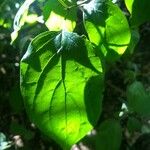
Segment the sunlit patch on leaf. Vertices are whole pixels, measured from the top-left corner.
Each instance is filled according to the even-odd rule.
[[[102,52],[104,56],[109,61],[118,60],[119,56],[123,54],[128,46],[128,45],[130,41],[130,31],[129,26],[127,20],[121,10],[114,4],[110,1],[105,1],[93,0],[89,3],[84,5],[84,24],[89,37],[91,42],[92,42],[97,45]]]
[[[64,1],[60,0],[49,0],[45,5],[44,9],[43,10],[44,19],[46,23],[46,25],[50,31],[61,31],[59,30],[73,31],[75,27],[77,19],[77,7],[71,7],[75,5],[76,5],[76,1],[72,1],[70,2],[66,0]],[[64,4],[61,3],[63,2]]]
[[[65,20],[65,18],[63,16],[59,15],[52,11],[50,15],[50,16],[45,23],[49,30],[52,31],[59,31],[63,29],[64,30],[68,31],[72,31],[74,28],[76,24],[75,21]]]

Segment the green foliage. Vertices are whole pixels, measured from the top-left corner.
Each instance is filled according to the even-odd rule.
[[[133,117],[130,117],[128,120],[127,127],[130,133],[139,132],[140,131],[142,126],[141,122],[137,119]]]
[[[49,136],[49,135],[57,141],[65,150],[82,138],[86,133],[92,129],[92,125],[96,125],[98,119],[101,112],[101,106],[103,87],[103,78],[101,64],[100,60],[96,53],[99,53],[92,47],[91,43],[84,38],[79,36],[75,33],[63,31],[59,32],[46,32],[41,34],[34,39],[29,46],[27,51],[22,60],[21,67],[21,84],[22,92],[25,101],[25,105],[29,115],[35,124]]]
[[[0,26],[4,26],[3,27],[8,29],[9,31],[12,25],[13,25],[13,21],[15,14],[16,13],[18,9],[15,5],[17,3],[19,5],[24,1],[22,0],[16,0],[14,4],[14,1],[8,0],[0,0]]]
[[[54,1],[47,1],[44,7],[43,12],[46,25],[50,31],[40,34],[33,39],[21,61],[21,89],[26,109],[28,114],[33,122],[48,136],[52,138],[60,144],[63,149],[68,149],[82,138],[96,125],[102,110],[102,100],[104,87],[103,78],[106,66],[104,62],[116,62],[128,47],[131,54],[139,38],[136,30],[132,31],[132,39],[127,19],[119,7],[108,0],[105,1],[93,0],[81,3],[73,1],[52,0]],[[105,150],[114,149],[114,150],[119,149],[121,141],[121,128],[118,122],[112,121],[105,121],[100,127],[98,137],[99,142],[96,143],[97,147]],[[148,105],[147,105],[149,97],[145,92],[142,86],[137,81],[128,87],[127,95],[129,111],[134,111],[142,115],[149,115]],[[84,22],[85,31],[82,32],[83,36],[79,36],[77,33],[73,32],[75,25],[78,25],[77,20],[77,12],[80,7],[83,17],[79,19]],[[137,5],[136,1],[130,3],[126,1],[127,6],[131,14],[131,23],[137,26],[143,22],[143,20],[136,21],[138,14],[130,6]],[[89,40],[85,37],[87,32]],[[141,106],[143,103],[143,109]],[[110,138],[110,132],[112,133]]]
[[[149,117],[150,115],[150,108],[149,110],[150,102],[150,94],[147,92],[145,90],[142,84],[143,83],[141,83],[137,81],[136,81],[130,85],[127,90],[127,97],[129,110],[132,112],[132,111],[135,112],[140,115],[145,117]]]
[[[100,148],[102,150],[119,150],[121,142],[122,136],[122,130],[119,122],[114,120],[107,120],[103,122],[102,122],[101,126],[100,124],[98,131],[99,130],[98,136],[96,140],[96,150],[98,150]]]
[[[150,15],[149,17],[150,11],[150,1],[148,0],[143,0],[141,3],[141,0],[125,0],[125,3],[128,9],[131,14],[131,19],[130,17],[131,24],[133,27],[137,27],[147,21],[150,21]]]
[[[110,1],[104,1],[94,0],[84,6],[84,15],[85,27],[89,37],[90,41],[97,45],[102,53],[103,53],[104,57],[106,57],[107,61],[115,61],[123,54],[127,47],[130,41],[130,31],[128,23],[125,16],[124,15],[120,9],[114,4]]]
[[[140,39],[139,26],[150,20],[150,2],[147,0],[142,1],[136,0],[124,0],[125,4],[122,9],[122,1],[118,1],[115,5],[111,0],[87,0],[83,1],[69,0],[40,0],[34,1],[30,8],[26,7],[27,12],[20,9],[15,17],[17,10],[24,1],[19,1],[3,0],[0,5],[0,54],[1,58],[0,71],[1,86],[0,97],[0,123],[0,129],[4,130],[0,135],[0,149],[4,149],[14,145],[14,149],[18,148],[15,142],[15,135],[19,135],[20,139],[25,143],[24,149],[44,149],[43,146],[48,145],[45,149],[58,149],[58,145],[52,140],[54,140],[64,149],[69,150],[75,144],[82,147],[82,143],[94,150],[116,150],[123,149],[124,139],[130,146],[134,143],[129,142],[130,138],[136,133],[150,133],[150,128],[148,122],[150,115],[150,95],[148,91],[148,85],[143,84],[144,79],[140,82],[134,80],[139,80],[142,76],[139,72],[145,69],[136,64],[134,58],[129,61]],[[12,35],[13,47],[9,45],[10,41],[10,32],[12,32],[13,18],[15,18],[15,27]],[[20,64],[20,80],[21,94],[19,87],[19,82],[15,83],[18,79],[19,75],[19,54],[18,49],[22,58]],[[24,113],[24,105],[30,120],[29,122]],[[3,133],[11,134],[9,142]],[[122,59],[123,53],[124,54],[126,60]],[[34,138],[36,145],[32,143]],[[122,132],[125,137],[122,139]],[[25,101],[23,106],[22,99]],[[135,56],[137,62],[138,56]],[[42,131],[40,134],[38,128]],[[48,137],[49,143],[47,144],[47,139]],[[120,65],[118,70],[117,64]]]

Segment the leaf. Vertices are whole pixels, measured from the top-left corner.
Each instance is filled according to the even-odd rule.
[[[134,132],[140,132],[141,131],[142,123],[137,119],[133,117],[129,117],[127,124],[127,129],[128,127],[129,133],[130,131],[132,135]]]
[[[66,6],[66,8],[58,1],[62,1],[61,0],[48,0],[45,5],[43,10],[44,20],[46,21],[45,23],[49,30],[52,31],[58,31],[62,30],[73,31],[75,27],[77,18],[77,7],[73,7],[69,9],[70,6],[76,5],[76,1],[74,0],[70,2],[66,0],[63,1],[64,3],[68,5],[68,9]]]
[[[90,41],[97,45],[103,54],[107,59],[109,61],[114,61],[118,59],[120,55],[122,55],[128,46],[128,45],[130,41],[130,31],[128,23],[126,17],[118,7],[110,1],[105,1],[93,0],[87,4],[84,5],[84,21],[85,27],[89,37]]]
[[[132,112],[132,111],[137,113],[137,114],[141,115],[145,117],[150,117],[150,108],[149,110],[150,102],[150,96],[145,90],[141,82],[136,81],[130,85],[127,90],[127,97],[129,110]]]
[[[150,21],[150,1],[148,0],[142,0],[144,1],[138,0],[125,0],[125,3],[128,9],[131,14],[131,19],[130,17],[131,24],[133,27],[137,27],[146,22],[146,21]]]
[[[104,121],[100,126],[99,129],[98,137],[96,143],[96,150],[100,149],[101,150],[119,150],[121,143],[122,136],[122,132],[121,127],[118,121],[112,120],[108,120]]]
[[[101,112],[103,85],[103,77],[101,63],[96,50],[93,48],[92,44],[83,37],[81,37],[75,33],[63,31],[61,32],[45,32],[41,34],[34,39],[29,46],[27,51],[21,61],[21,89],[25,104],[26,109],[32,121],[48,136],[52,138],[57,142],[65,149],[69,149],[73,144],[77,142],[89,132],[97,122]]]

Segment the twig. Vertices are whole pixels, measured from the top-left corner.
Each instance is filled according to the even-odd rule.
[[[112,81],[107,81],[106,83],[112,88],[116,91],[120,93],[121,93],[121,94],[124,98],[126,95],[126,94],[123,90],[119,88],[115,85],[110,82]]]

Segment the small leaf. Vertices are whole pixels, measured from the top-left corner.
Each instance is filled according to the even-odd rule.
[[[141,82],[136,81],[130,85],[127,90],[127,97],[129,110],[137,113],[140,115],[147,117],[149,117],[150,115],[150,108],[149,110],[150,102],[150,97],[149,95],[145,90]]]
[[[105,121],[100,125],[99,130],[98,137],[96,143],[96,150],[100,149],[101,150],[119,150],[121,142],[122,136],[122,132],[121,127],[119,123],[120,122],[118,122],[114,120],[107,120]]]
[[[90,41],[97,45],[109,62],[114,60],[114,61],[118,59],[120,55],[122,55],[128,46],[128,45],[130,41],[130,31],[128,23],[126,17],[118,7],[110,1],[105,1],[93,0],[89,3],[84,5],[84,21],[85,27],[89,37]]]
[[[48,136],[52,138],[61,145],[64,149],[68,149],[86,135],[88,131],[90,131],[97,122],[101,112],[103,85],[103,77],[101,63],[96,51],[93,47],[92,44],[83,37],[81,37],[75,33],[67,32],[64,31],[60,32],[46,32],[41,34],[34,39],[29,46],[27,51],[21,61],[21,87],[26,109],[32,121]]]

